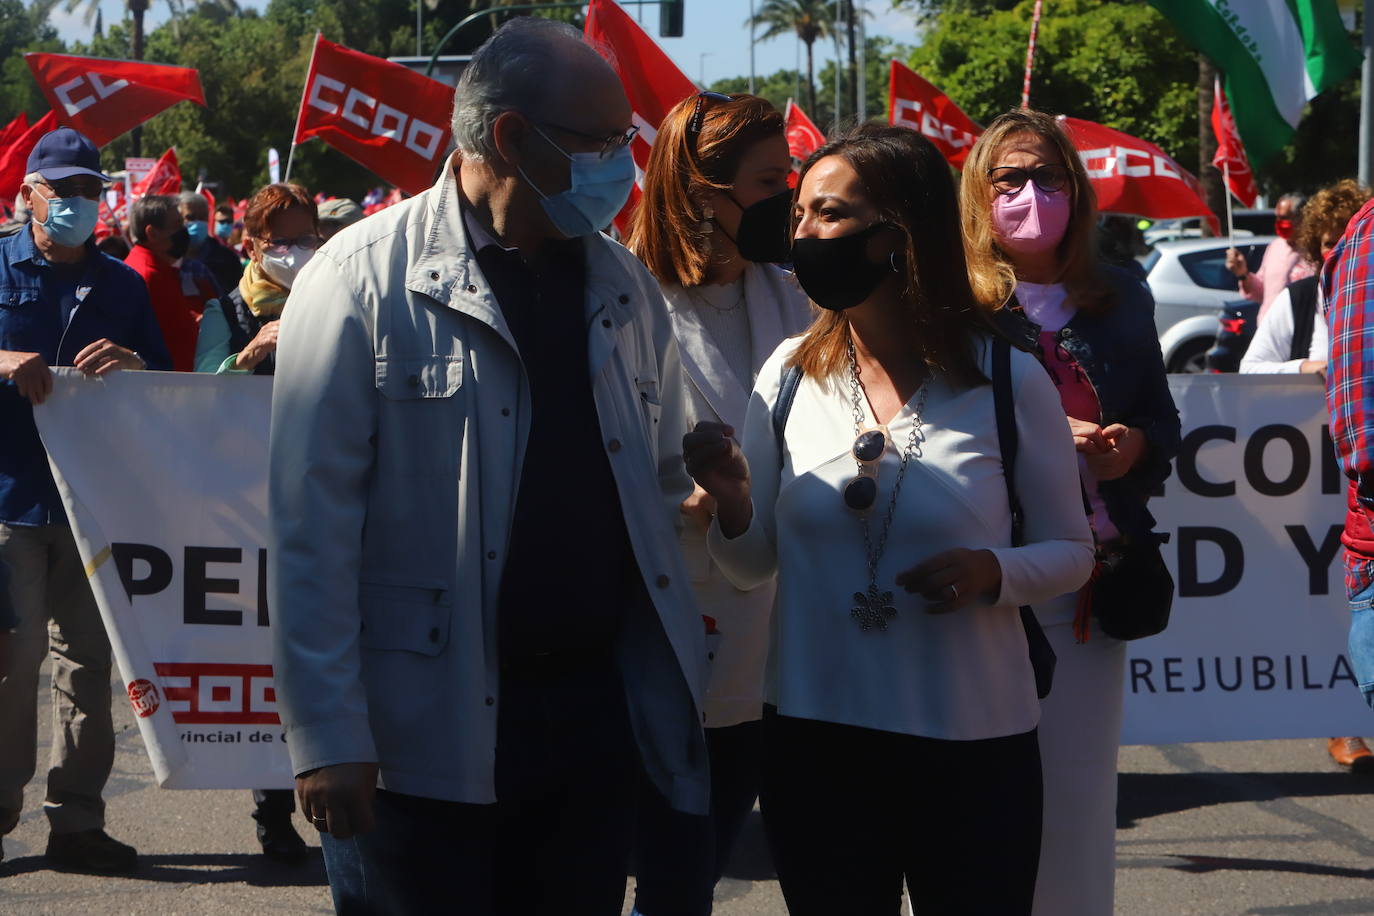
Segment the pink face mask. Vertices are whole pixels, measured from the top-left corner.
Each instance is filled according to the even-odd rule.
[[[1020,190],[1012,194],[997,194],[992,203],[992,221],[999,243],[1011,253],[1030,255],[1040,254],[1054,249],[1063,238],[1070,218],[1071,205],[1067,191],[1046,192],[1028,180]]]

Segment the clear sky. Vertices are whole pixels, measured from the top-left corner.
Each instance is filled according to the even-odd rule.
[[[703,74],[707,83],[726,77],[749,74],[749,32],[744,24],[749,17],[750,0],[685,0],[684,37],[679,39],[658,39],[659,12],[657,6],[644,6],[637,13],[633,7],[627,7],[691,79],[699,79]],[[870,14],[867,23],[868,35],[887,35],[908,44],[916,43],[915,27],[910,15],[892,12],[889,0],[856,0],[856,5],[865,6]],[[755,70],[760,75],[794,67],[799,58],[797,40],[789,34],[757,45],[755,51]],[[89,39],[90,28],[82,23],[80,11],[70,14],[64,11],[65,4],[59,4],[50,17],[64,40]],[[107,24],[120,21],[124,15],[124,0],[102,0],[103,19]],[[835,53],[831,42],[818,42],[815,47],[815,67],[818,72]],[[168,18],[167,4],[155,1],[146,20],[153,28]],[[239,0],[243,7],[260,9],[266,5],[266,0]]]

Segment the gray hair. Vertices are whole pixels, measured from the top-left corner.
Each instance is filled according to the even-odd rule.
[[[1299,213],[1308,199],[1306,194],[1299,192],[1291,192],[1283,194],[1276,202],[1275,206],[1285,201],[1289,202],[1295,215]]]
[[[465,157],[479,161],[496,154],[492,133],[494,122],[503,112],[516,111],[528,114],[536,110],[555,82],[551,69],[570,53],[598,54],[576,29],[566,23],[532,16],[522,16],[506,22],[476,51],[463,71],[456,88],[452,128],[454,141]]]
[[[190,210],[194,218],[209,221],[209,202],[204,196],[193,191],[182,191],[176,196],[177,204],[180,209]]]
[[[164,226],[170,213],[177,212],[176,199],[168,195],[147,195],[134,200],[129,209],[129,233],[133,242],[139,244],[146,242],[145,226],[154,225],[160,228]]]

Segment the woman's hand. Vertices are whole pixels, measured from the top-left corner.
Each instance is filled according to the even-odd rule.
[[[752,518],[752,507],[750,501],[750,476],[747,461],[733,437],[734,428],[724,424],[701,422],[683,438],[683,452],[687,470],[699,486],[715,501],[722,532],[729,538],[737,537],[747,529]]]
[[[245,371],[249,371],[253,369],[277,349],[279,321],[273,320],[264,324],[255,336],[236,357],[234,368]]]
[[[692,494],[681,504],[680,513],[704,532],[709,529],[711,522],[716,510],[715,499],[698,484]]]
[[[1068,416],[1068,421],[1073,437],[1076,450],[1080,453],[1088,455],[1102,454],[1108,452],[1111,446],[1103,434],[1102,428],[1098,424]]]
[[[1119,424],[1112,424],[1102,430],[1102,435],[1110,444],[1110,449],[1101,455],[1088,454],[1086,458],[1087,467],[1099,481],[1116,480],[1126,475],[1143,457],[1146,447],[1145,433],[1140,429]]]
[[[896,584],[910,593],[920,593],[930,604],[926,612],[938,614],[953,612],[979,601],[994,602],[1000,593],[1002,577],[1000,563],[990,550],[957,548],[938,554],[896,576]]]
[[[1246,259],[1236,248],[1232,247],[1227,249],[1226,256],[1226,267],[1238,279],[1244,279],[1250,272]]]

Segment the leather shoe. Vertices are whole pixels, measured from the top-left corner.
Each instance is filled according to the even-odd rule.
[[[265,857],[280,863],[294,865],[304,863],[309,855],[309,850],[305,842],[296,831],[290,819],[265,823],[259,822],[256,829],[258,839]]]
[[[1361,737],[1333,737],[1328,740],[1328,751],[1333,760],[1338,764],[1355,772],[1366,773],[1374,773],[1374,754]]]
[[[69,833],[50,833],[45,854],[46,859],[52,865],[79,871],[110,873],[121,873],[133,871],[137,866],[137,853],[135,849],[110,837],[101,828]]]

